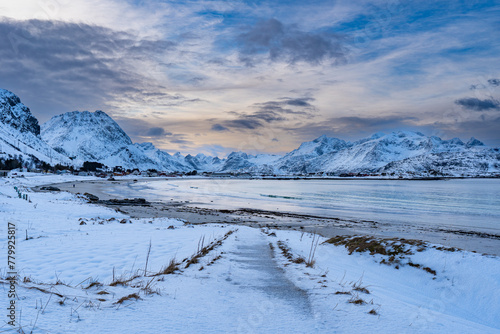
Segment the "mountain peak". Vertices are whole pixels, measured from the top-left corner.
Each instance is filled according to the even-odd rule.
[[[104,161],[124,147],[132,145],[132,141],[129,137],[114,120],[102,111],[91,112],[87,111],[73,111],[52,118],[41,126],[41,130],[42,138],[53,148],[69,156],[76,156],[85,161]]]
[[[302,143],[299,147],[283,156],[276,156],[264,154],[251,155],[244,152],[233,152],[223,159],[202,154],[182,156],[179,152],[172,156],[148,142],[133,144],[130,138],[112,118],[103,111],[73,111],[54,117],[40,127],[36,119],[16,95],[9,91],[0,88],[0,142],[5,144],[7,154],[18,154],[53,163],[64,162],[80,165],[85,161],[96,161],[111,167],[119,165],[125,168],[154,169],[169,171],[213,171],[261,173],[267,175],[273,174],[346,173],[365,173],[394,171],[398,173],[415,172],[446,171],[451,175],[460,175],[470,173],[490,173],[498,171],[498,158],[495,150],[487,148],[483,143],[473,137],[465,144],[458,138],[443,140],[438,137],[428,137],[419,132],[404,130],[385,134],[380,132],[354,142],[347,142],[343,140],[322,135],[311,141]]]
[[[21,132],[30,132],[38,136],[40,135],[40,127],[36,118],[31,113],[30,109],[23,104],[18,96],[8,90],[0,89],[0,122],[8,125]]]
[[[145,142],[141,143],[137,143],[136,145],[140,147],[144,150],[149,150],[147,151],[156,150],[156,148],[153,143],[149,142]]]
[[[456,137],[451,139],[448,142],[455,145],[463,146],[464,144],[462,140]]]
[[[401,138],[406,137],[426,137],[421,132],[417,132],[408,130],[401,130],[391,133]]]
[[[378,132],[374,134],[369,138],[374,139],[378,139],[386,135],[386,134],[382,132]]]
[[[316,143],[324,141],[329,139],[330,138],[326,135],[321,135],[321,136],[313,140],[314,143]]]
[[[470,148],[471,147],[484,146],[486,145],[482,142],[473,137],[471,137],[471,139],[466,143],[466,147]]]

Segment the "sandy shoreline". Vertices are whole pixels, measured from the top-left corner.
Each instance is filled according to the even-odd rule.
[[[309,232],[315,232],[325,237],[332,237],[338,235],[367,235],[379,237],[395,237],[411,239],[417,239],[476,252],[500,256],[500,236],[498,235],[466,230],[451,230],[438,227],[417,226],[409,224],[395,224],[366,220],[351,220],[334,217],[325,217],[311,215],[249,209],[232,210],[212,209],[197,207],[195,203],[173,202],[152,202],[145,205],[139,205],[99,203],[98,204],[107,206],[136,218],[149,218],[162,217],[177,218],[193,224],[226,223],[259,227],[265,226],[282,229],[291,229]],[[123,199],[124,197],[109,195],[106,190],[114,185],[134,183],[132,179],[109,181],[102,180],[69,182],[55,184],[51,186],[73,193],[89,193],[99,197],[100,202],[116,198]],[[40,187],[33,188],[36,192]]]

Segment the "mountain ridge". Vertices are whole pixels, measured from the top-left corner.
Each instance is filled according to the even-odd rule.
[[[23,163],[24,167],[33,166],[42,162],[51,163],[61,163],[68,164],[71,162],[68,157],[59,153],[54,150],[46,143],[42,139],[40,135],[40,127],[37,119],[31,113],[30,109],[23,104],[18,96],[7,90],[0,88],[0,160],[4,162],[8,160],[15,160]]]
[[[296,149],[283,155],[261,154],[253,155],[243,152],[233,152],[225,158],[214,157],[201,154],[184,156],[179,153],[172,155],[155,147],[153,143],[134,143],[121,127],[108,115],[102,111],[74,111],[55,116],[40,126],[38,121],[16,95],[0,88],[0,143],[9,148],[9,156],[18,155],[47,162],[63,163],[69,165],[80,166],[86,161],[95,161],[111,167],[120,166],[126,169],[154,169],[169,172],[188,172],[194,170],[211,173],[245,173],[265,175],[298,175],[321,174],[333,175],[363,173],[444,173],[455,176],[494,173],[500,172],[500,156],[498,148],[490,148],[474,137],[465,142],[458,138],[444,140],[436,136],[426,136],[420,132],[398,130],[387,134],[379,132],[367,137],[352,142],[323,135],[302,144]],[[15,141],[24,145],[22,149],[13,145]]]

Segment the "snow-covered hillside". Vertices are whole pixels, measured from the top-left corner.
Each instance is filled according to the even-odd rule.
[[[223,159],[202,154],[184,156],[179,153],[172,155],[155,147],[152,143],[134,143],[121,127],[103,111],[89,112],[73,111],[54,117],[40,127],[37,120],[14,93],[0,89],[0,152],[4,152],[0,158],[19,156],[28,161],[37,159],[54,164],[59,163],[80,166],[86,161],[94,161],[102,163],[110,167],[119,166],[129,169],[154,169],[171,172],[187,172],[195,170],[199,172],[246,173],[262,175],[301,175],[315,173],[327,173],[332,176],[347,173],[412,173],[441,175],[468,176],[487,175],[500,172],[500,154],[498,148],[488,148],[480,141],[474,138],[465,143],[457,137],[447,141],[435,136],[428,137],[419,132],[399,131],[388,134],[378,133],[370,137],[351,142],[323,135],[312,141],[303,143],[296,149],[282,156],[265,154],[251,155],[244,152],[233,152]]]
[[[314,159],[320,161],[327,155],[333,155],[352,146],[352,143],[340,139],[328,137],[324,135],[310,142],[302,143],[299,148],[290,152],[277,162],[277,168],[281,171],[287,173],[307,173],[313,171],[311,170],[317,171],[318,169],[310,165]]]
[[[73,111],[52,118],[42,126],[42,138],[51,146],[58,151],[69,156],[75,156],[79,159],[94,161],[101,161],[129,146],[133,144],[128,136],[118,125],[114,120],[105,113],[101,111],[97,111],[93,113],[86,111],[81,112]]]
[[[353,143],[323,136],[311,142],[304,143],[297,149],[286,155],[278,161],[278,168],[286,174],[327,172],[332,173],[387,172],[420,172],[432,170],[442,171],[453,175],[467,173],[477,174],[477,172],[499,172],[500,162],[497,149],[488,148],[481,142],[472,137],[466,144],[457,138],[446,140],[434,136],[428,137],[419,132],[399,131],[388,134],[378,133],[369,138],[362,139]],[[446,168],[436,168],[445,166]]]
[[[398,131],[389,134],[377,133],[370,137],[353,142],[348,142],[341,139],[328,137],[324,135],[312,141],[303,143],[296,149],[281,157],[277,155],[260,155],[254,156],[241,152],[233,152],[224,160],[219,171],[228,172],[246,172],[256,174],[266,174],[291,175],[317,173],[327,173],[335,175],[350,173],[420,173],[430,171],[442,174],[458,176],[465,175],[481,175],[500,172],[500,160],[499,149],[489,148],[473,137],[466,143],[457,138],[445,140],[435,136],[428,137],[419,132],[405,131]]]
[[[55,151],[40,138],[40,127],[37,120],[31,113],[30,109],[24,105],[16,95],[9,91],[0,88],[0,158],[5,159],[20,158],[27,164],[33,164],[37,159],[49,163],[58,163],[69,164],[72,162],[67,157]]]
[[[259,154],[254,156],[243,152],[232,152],[224,161],[224,163],[220,171],[225,172],[246,172],[253,173],[276,174],[274,166],[277,160],[282,157],[277,155]]]
[[[158,149],[151,143],[132,143],[130,138],[112,118],[102,111],[91,112],[85,111],[75,111],[54,117],[41,126],[42,137],[54,150],[74,159],[75,162],[81,165],[85,161],[96,161],[111,167],[120,166],[129,169],[137,168],[142,170],[153,169],[172,172],[177,171],[185,172],[194,170],[211,172],[218,171],[225,171],[229,172],[254,170],[260,172],[264,169],[274,173],[273,168],[269,168],[268,164],[272,163],[281,157],[263,154],[255,156],[240,152],[231,154],[226,160],[202,154],[184,156],[179,153],[171,155],[164,151]]]
[[[73,111],[54,117],[42,125],[41,130],[42,138],[58,152],[74,158],[80,165],[85,161],[96,161],[111,167],[120,166],[130,169],[138,168],[142,170],[153,169],[176,171],[185,171],[190,169],[167,153],[156,149],[152,143],[133,144],[130,138],[112,118],[102,111],[88,112]]]
[[[498,173],[500,170],[500,149],[496,148],[490,148],[492,149],[468,150],[460,152],[444,152],[425,154],[409,158],[399,161],[392,162],[383,167],[382,171],[388,173],[394,173],[398,174],[410,172],[419,173],[427,172],[459,176],[466,176],[487,175],[493,173]]]

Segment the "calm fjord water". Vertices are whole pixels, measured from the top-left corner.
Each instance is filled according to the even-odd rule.
[[[500,232],[500,179],[460,179],[429,181],[389,180],[256,180],[234,179],[169,179],[163,181],[130,183],[127,187],[120,187],[109,190],[123,195],[141,197],[156,201],[189,201],[193,206],[224,209],[249,208],[344,218],[372,220],[391,223],[407,223],[471,229],[496,233]]]

